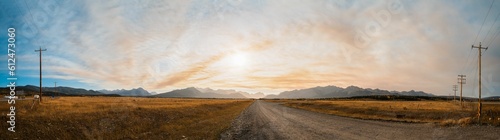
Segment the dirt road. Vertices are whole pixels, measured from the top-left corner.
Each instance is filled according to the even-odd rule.
[[[282,106],[277,103],[272,103],[260,100],[257,100],[242,113],[233,123],[230,129],[220,135],[222,139],[317,139],[500,139],[500,128],[496,127],[482,126],[454,127],[441,127],[430,124],[416,124],[392,122],[376,121],[355,119],[324,114]]]

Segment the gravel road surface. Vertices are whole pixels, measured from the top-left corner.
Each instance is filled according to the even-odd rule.
[[[423,124],[405,123],[381,121],[363,120],[318,113],[304,110],[286,107],[278,103],[274,103],[258,100],[250,106],[234,121],[229,129],[221,134],[221,139],[255,139],[259,140],[264,139],[312,139],[316,140],[321,139],[484,139],[500,139],[500,128],[487,126],[449,127],[442,127],[429,124]]]

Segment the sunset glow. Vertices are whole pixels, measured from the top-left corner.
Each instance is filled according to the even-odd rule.
[[[8,27],[14,27],[18,36],[18,85],[38,85],[38,54],[33,51],[41,47],[47,49],[43,58],[44,86],[53,86],[55,81],[61,86],[80,87],[90,89],[128,89],[140,87],[153,92],[164,92],[185,87],[210,87],[216,89],[234,89],[256,93],[275,94],[283,91],[320,86],[334,85],[344,87],[352,85],[368,88],[377,88],[389,90],[418,90],[440,95],[450,94],[459,74],[467,75],[467,83],[464,87],[464,96],[477,97],[477,49],[471,49],[471,45],[483,44],[490,47],[483,55],[483,96],[500,95],[500,39],[493,36],[500,31],[500,22],[494,19],[500,12],[500,2],[495,3],[479,34],[482,23],[490,5],[491,1],[389,1],[273,0],[248,0],[228,1],[188,0],[170,1],[63,1],[43,1],[2,3],[1,30],[4,35]],[[6,62],[1,62],[1,70],[6,72]],[[8,40],[2,36],[1,41]]]

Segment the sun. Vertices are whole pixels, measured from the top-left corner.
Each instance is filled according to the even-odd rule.
[[[230,59],[233,66],[242,67],[246,66],[248,63],[248,59],[246,54],[241,52],[238,52],[236,53],[232,55],[231,55]]]

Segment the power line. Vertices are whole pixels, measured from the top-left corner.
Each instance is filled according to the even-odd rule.
[[[488,30],[488,32],[484,38],[483,37],[483,42],[485,42],[487,37],[493,28],[493,27],[500,16],[500,11],[498,15],[497,13],[497,17],[496,17],[494,22],[493,23],[490,28],[490,30]]]
[[[467,57],[465,65],[463,66],[460,72],[461,73],[463,73],[467,66],[468,66],[469,62],[469,58],[472,51],[472,47],[468,54],[468,57]]]
[[[474,71],[475,74],[475,72],[477,68],[478,67],[472,66],[468,67],[470,68],[467,72],[466,74],[470,74],[468,75],[474,74],[472,72]],[[467,67],[468,66],[470,65],[468,64],[475,64],[472,62],[476,62],[477,60],[477,54],[476,52],[472,58],[472,61],[469,61],[472,63],[468,63]]]
[[[39,57],[40,65],[39,63],[40,69],[40,89],[39,93],[40,97],[39,96],[39,101],[42,102],[42,93],[43,95],[42,89],[43,85],[42,87],[42,51],[47,51],[47,49],[42,49],[39,41],[37,40],[39,39],[34,39],[34,45],[36,45],[40,47],[37,51],[36,49],[35,52],[39,52]],[[38,27],[37,22],[34,17],[32,13],[32,8],[27,4],[26,0],[24,0],[24,3],[28,11],[29,16],[30,16],[32,21],[30,25],[27,21],[27,24],[30,26],[34,26],[37,31],[39,35],[43,35],[42,30]],[[61,7],[60,4],[58,3],[55,4],[59,4],[59,7]],[[19,6],[15,5],[19,8],[17,9],[20,9]]]
[[[475,44],[480,33],[482,29],[482,27],[483,27],[486,20],[489,14],[495,0],[492,0],[492,2],[489,9],[487,14],[483,21],[483,22],[477,35],[475,39],[473,44]]]
[[[490,42],[491,43],[488,43],[487,47],[488,47],[494,42],[492,41],[496,41],[495,40],[498,35],[499,33],[500,35],[500,30],[498,30],[496,34],[495,34]]]
[[[492,0],[492,2],[486,16],[485,17],[479,31],[478,32],[475,39],[473,44],[475,44],[479,35],[481,32],[487,18],[488,17],[492,7],[495,1],[496,0]],[[465,70],[469,65],[469,61],[470,53],[472,52],[473,46],[469,52],[468,56],[466,60],[466,64],[462,67],[461,73],[463,73],[464,69],[466,72],[468,70]],[[486,38],[490,33],[499,16],[500,16],[500,12],[495,19],[495,20],[491,27],[490,28],[490,29],[483,39],[483,43],[484,42]],[[470,74],[471,71],[475,69],[473,68],[466,74]],[[492,38],[495,39],[497,34]],[[470,62],[472,62],[476,59],[472,59],[474,60]],[[491,44],[492,40],[490,43]],[[459,82],[460,84],[460,81]]]
[[[38,26],[36,25],[35,20],[30,9],[30,8],[27,3],[26,0],[24,0],[24,2],[28,10],[28,14],[29,13],[32,20],[32,23],[38,31],[40,31],[42,30],[39,30]],[[40,45],[38,43],[37,41],[37,45]]]
[[[472,97],[476,97],[474,96],[475,92],[476,91],[474,91],[476,87],[476,85],[474,84],[470,84],[472,85],[471,94],[472,92]],[[477,81],[477,75],[473,74],[474,76],[473,80],[475,81],[472,83],[476,83]],[[477,73],[477,67],[475,67],[474,72],[475,73]]]
[[[46,49],[41,49],[40,43],[39,43],[37,39],[35,39],[35,43],[40,47],[37,51],[36,49],[35,52],[39,52],[40,62],[39,67],[40,65],[40,72],[39,70],[40,78],[39,96],[41,97],[39,97],[39,101],[42,102],[42,95],[43,97],[42,88],[42,51],[46,51]],[[24,0],[25,5],[28,10],[28,12],[32,20],[32,26],[36,26],[34,27],[36,28],[38,32],[42,32],[41,31],[38,27],[35,22],[35,20],[32,13],[30,8],[27,3],[26,0]]]
[[[469,75],[473,75],[473,79],[472,77],[473,83],[476,83],[477,81],[477,74],[474,73],[477,73],[478,67],[474,66],[470,66],[472,67],[467,67],[471,69],[469,69],[465,70],[468,71],[464,74]],[[474,91],[476,87],[476,85],[474,84],[468,84],[472,86],[473,87],[469,89],[472,91],[466,93],[472,93],[468,96],[470,96],[474,97],[475,92]],[[478,56],[477,58],[477,53],[474,53],[476,54],[472,57],[472,61],[471,62],[475,62],[479,61],[477,60]],[[474,63],[470,63],[472,64]]]
[[[468,57],[467,57],[465,65],[463,65],[462,70],[459,72],[467,75],[471,74],[472,70],[476,67],[472,67],[469,65],[473,64],[472,61],[473,63],[476,59],[476,55],[478,54],[474,54],[474,56],[473,57],[469,57],[471,56],[471,52],[474,50],[471,48],[468,54]],[[470,59],[468,58],[472,58],[472,60]]]

